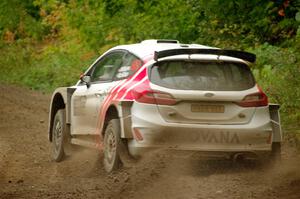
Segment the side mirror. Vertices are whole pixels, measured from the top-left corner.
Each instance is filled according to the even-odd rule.
[[[80,78],[81,81],[86,84],[87,87],[90,87],[91,81],[91,77],[87,75],[82,75]]]

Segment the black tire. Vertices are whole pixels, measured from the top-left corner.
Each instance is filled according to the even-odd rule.
[[[105,171],[109,173],[113,171],[118,169],[121,165],[120,154],[121,149],[122,151],[122,141],[120,138],[120,124],[119,119],[114,119],[110,120],[106,128],[104,138],[104,151],[103,162]]]
[[[68,134],[67,129],[65,118],[65,109],[59,109],[56,113],[54,118],[52,132],[52,141],[53,147],[52,154],[53,158],[56,162],[60,162],[61,161],[65,158],[65,152],[64,148],[65,143],[68,138]]]

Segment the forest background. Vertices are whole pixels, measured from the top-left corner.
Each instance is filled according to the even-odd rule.
[[[0,83],[21,85],[46,92],[52,92],[56,87],[72,85],[78,80],[80,74],[102,53],[115,45],[134,43],[147,39],[176,39],[183,43],[196,43],[228,49],[237,49],[252,52],[257,55],[257,62],[252,69],[259,84],[269,96],[271,102],[280,104],[283,127],[288,132],[298,132],[300,125],[300,8],[300,0],[254,0],[248,1],[238,0],[89,0],[1,0],[0,5]]]

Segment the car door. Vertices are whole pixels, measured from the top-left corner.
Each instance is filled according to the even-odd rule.
[[[108,93],[112,86],[118,83],[118,81],[114,81],[113,76],[114,77],[118,69],[122,64],[123,59],[125,52],[121,51],[115,51],[106,55],[97,62],[86,74],[86,75],[90,76],[91,82],[89,86],[81,82],[78,86],[72,97],[71,124],[71,134],[97,134],[98,132],[96,131],[99,118],[100,110],[104,100],[109,93]]]

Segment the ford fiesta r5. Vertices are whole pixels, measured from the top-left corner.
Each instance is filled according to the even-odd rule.
[[[280,156],[280,148],[282,139],[279,114],[279,106],[268,102],[268,97],[256,83],[249,66],[255,62],[255,55],[247,52],[220,49],[196,44],[182,44],[174,40],[147,40],[140,43],[114,47],[102,55],[91,65],[74,86],[58,88],[53,94],[50,107],[49,132],[49,139],[53,144],[53,156],[56,161],[60,161],[69,153],[73,145],[79,145],[98,148],[104,151],[104,167],[107,172],[117,169],[122,164],[132,157],[142,156],[148,151],[155,149],[165,149],[202,152],[208,155],[220,154],[225,157],[257,157],[261,154],[266,154],[269,159]]]

